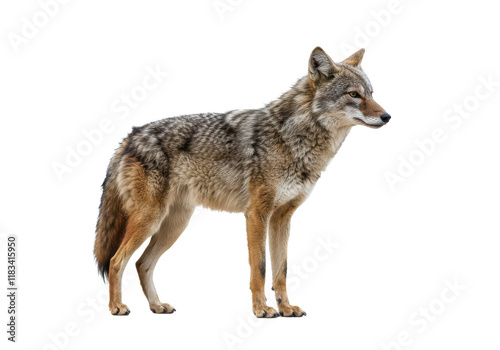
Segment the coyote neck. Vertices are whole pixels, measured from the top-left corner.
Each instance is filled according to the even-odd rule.
[[[351,126],[345,126],[330,122],[325,125],[321,120],[331,118],[313,111],[313,105],[314,91],[312,91],[307,76],[297,82],[290,90],[285,93],[278,99],[270,103],[267,107],[272,117],[279,121],[280,127],[279,132],[284,142],[288,147],[293,157],[298,160],[320,172],[324,170],[329,161],[334,157],[337,152],[350,131]]]

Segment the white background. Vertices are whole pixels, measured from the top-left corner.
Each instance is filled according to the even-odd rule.
[[[23,35],[24,17],[32,23],[43,7],[35,0],[3,2],[0,9],[2,63],[0,67],[1,233],[0,271],[6,272],[5,234],[18,234],[19,246],[18,343],[11,348],[26,349],[152,348],[193,349],[381,349],[400,338],[401,345],[388,345],[387,349],[497,349],[500,307],[498,198],[499,194],[498,140],[500,83],[498,36],[498,13],[489,2],[415,1],[401,0],[396,7],[391,1],[219,1],[231,9],[218,14],[212,1],[71,1],[56,8],[44,26],[42,13],[35,33],[16,46],[11,38]],[[301,268],[301,277],[290,270],[296,289],[290,290],[290,300],[307,311],[308,317],[257,321],[252,316],[244,216],[198,209],[184,235],[161,259],[154,276],[161,300],[177,307],[174,315],[152,315],[140,286],[134,265],[144,246],[133,257],[125,273],[124,300],[133,313],[127,317],[111,317],[107,309],[107,287],[98,276],[92,253],[101,184],[112,152],[133,126],[180,114],[262,107],[307,73],[308,54],[320,44],[334,60],[341,60],[360,46],[367,48],[363,65],[374,86],[374,97],[392,116],[391,122],[379,131],[356,126],[310,196],[293,218],[288,269]],[[141,84],[150,66],[171,73],[124,119],[110,106]],[[110,119],[112,129],[59,180],[53,166],[65,163],[68,152],[86,140],[83,132],[96,129],[104,118]],[[444,136],[424,154],[416,144],[441,131]],[[334,241],[336,246],[327,256],[317,239]],[[268,269],[266,293],[270,306],[275,306]],[[446,289],[449,282],[467,287],[455,296]],[[422,307],[434,310],[432,323],[419,315]],[[469,117],[461,120],[452,108],[469,108]],[[6,298],[0,311],[2,325],[7,323]],[[391,188],[386,176],[402,176]],[[489,92],[480,79],[496,82]],[[2,326],[2,349],[7,342],[6,326]]]

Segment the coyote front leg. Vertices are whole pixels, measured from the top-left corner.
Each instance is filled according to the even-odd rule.
[[[301,201],[295,200],[276,209],[270,219],[270,233],[269,237],[271,258],[272,262],[273,282],[273,286],[279,310],[281,316],[290,317],[298,317],[305,316],[307,313],[297,306],[291,306],[289,302],[286,287],[287,265],[287,250],[291,218],[293,213]]]
[[[250,204],[245,213],[247,225],[247,232],[249,255],[249,261],[251,270],[250,287],[252,294],[253,311],[256,316],[260,318],[273,318],[279,316],[278,312],[273,308],[266,305],[266,300],[264,288],[266,268],[265,254],[267,226],[269,217],[273,206],[273,202],[272,197],[262,189],[251,190],[251,195]]]

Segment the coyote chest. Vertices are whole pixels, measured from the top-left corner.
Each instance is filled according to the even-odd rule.
[[[288,178],[280,182],[276,191],[275,201],[275,205],[279,206],[284,204],[300,195],[307,197],[307,196],[312,190],[315,184],[309,180],[303,181],[300,178]]]

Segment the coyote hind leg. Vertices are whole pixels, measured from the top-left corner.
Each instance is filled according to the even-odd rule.
[[[159,230],[153,235],[149,244],[136,264],[137,269],[142,287],[145,295],[148,300],[150,309],[154,313],[172,313],[176,311],[174,307],[166,303],[161,303],[157,294],[153,279],[153,275],[154,269],[161,255],[165,252],[172,246],[188,225],[191,216],[195,207],[182,202],[182,204],[174,204],[170,207],[167,215],[163,220]]]
[[[114,315],[127,315],[131,312],[126,305],[122,303],[122,296],[121,283],[124,270],[131,256],[157,228],[160,215],[154,215],[140,216],[136,214],[130,217],[128,221],[124,238],[117,251],[110,261],[109,278],[109,291],[110,297],[109,306],[110,312]]]

